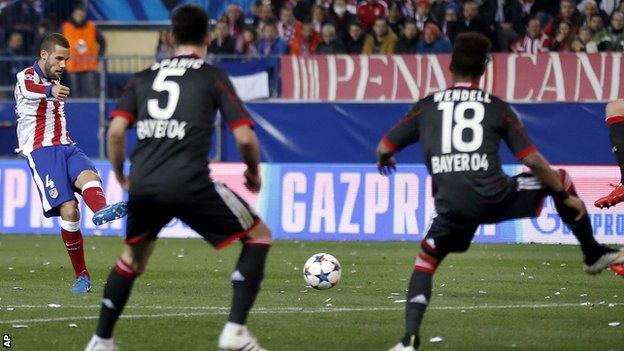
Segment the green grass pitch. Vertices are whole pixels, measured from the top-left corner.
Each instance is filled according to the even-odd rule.
[[[595,277],[583,274],[579,247],[550,245],[474,245],[467,253],[452,255],[445,260],[434,279],[433,299],[424,321],[422,350],[624,350],[624,279],[607,272]],[[287,242],[278,240],[271,249],[264,284],[248,324],[264,346],[271,350],[386,350],[398,341],[403,331],[403,299],[418,243]],[[0,333],[10,335],[15,350],[82,350],[94,330],[105,280],[122,247],[121,238],[86,237],[85,242],[87,262],[94,279],[94,291],[86,296],[72,296],[69,291],[73,276],[61,239],[53,236],[5,236],[0,236]],[[145,274],[137,280],[124,315],[117,325],[115,339],[122,350],[215,350],[218,334],[226,318],[231,294],[229,277],[239,251],[238,243],[222,251],[215,251],[201,240],[161,239]],[[327,291],[316,291],[306,287],[301,274],[302,265],[309,256],[318,252],[329,252],[340,260],[343,270],[341,284]],[[443,337],[443,342],[431,343],[430,337]]]

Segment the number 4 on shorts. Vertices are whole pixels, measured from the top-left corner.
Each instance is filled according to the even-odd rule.
[[[45,180],[45,187],[54,188],[55,186],[54,181],[48,177],[50,176],[48,175],[46,175]]]

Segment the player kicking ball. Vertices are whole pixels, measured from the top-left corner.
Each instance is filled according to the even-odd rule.
[[[565,170],[554,170],[532,144],[515,112],[507,103],[476,87],[486,67],[490,42],[486,37],[476,33],[464,33],[456,38],[450,68],[453,74],[454,86],[420,100],[400,123],[388,132],[379,144],[377,151],[377,159],[380,172],[386,175],[395,170],[394,154],[409,145],[418,142],[422,144],[428,170],[432,177],[436,216],[424,239],[409,283],[405,313],[406,330],[402,340],[390,351],[412,351],[418,348],[420,341],[419,329],[426,309],[431,300],[432,278],[438,266],[449,253],[467,251],[478,226],[485,223],[495,223],[507,220],[539,216],[546,196],[552,196],[559,215],[580,242],[584,258],[583,269],[590,274],[597,274],[611,265],[624,262],[624,252],[614,250],[598,243],[593,236],[591,223],[584,204],[576,195],[574,184]],[[498,147],[502,139],[518,159],[532,171],[509,178],[502,170]]]
[[[242,250],[231,278],[233,290],[232,304],[228,320],[219,337],[218,349],[228,351],[237,350],[264,351],[246,326],[247,316],[260,289],[266,259],[271,243],[271,232],[245,201],[225,186],[210,179],[207,157],[209,151],[215,114],[218,109],[233,133],[240,153],[247,168],[244,174],[246,188],[257,193],[261,187],[259,168],[260,154],[258,141],[252,128],[253,122],[233,88],[225,71],[205,63],[208,15],[200,6],[184,5],[173,11],[171,22],[176,45],[175,57],[157,62],[147,69],[134,75],[114,111],[108,133],[109,158],[120,183],[129,189],[128,214],[125,246],[107,281],[96,331],[85,350],[116,350],[112,337],[114,327],[129,297],[134,280],[144,272],[149,258],[155,246],[158,233],[172,218],[177,217],[202,236],[218,250],[237,240],[242,241]],[[126,130],[136,124],[138,143],[131,156],[131,167],[129,179],[123,173]]]
[[[55,33],[45,37],[41,44],[39,59],[31,66],[18,73],[15,94],[16,103],[18,152],[26,157],[42,201],[42,207],[46,218],[60,216],[61,234],[74,269],[76,280],[71,291],[76,294],[88,293],[91,289],[90,275],[85,263],[82,236],[80,230],[80,215],[75,192],[81,194],[86,204],[94,213],[93,221],[97,226],[122,217],[126,215],[126,202],[107,205],[99,175],[93,163],[74,143],[69,136],[65,117],[64,102],[70,93],[69,88],[60,84],[60,78],[70,57],[70,44],[61,34]]]

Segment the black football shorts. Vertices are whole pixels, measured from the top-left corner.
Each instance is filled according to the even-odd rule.
[[[452,252],[459,251],[465,251],[469,246],[479,225],[486,224],[496,223],[508,220],[524,218],[537,217],[541,213],[544,203],[546,197],[549,193],[548,189],[531,173],[526,172],[513,177],[514,181],[512,184],[515,188],[506,199],[499,204],[478,222],[474,223],[464,223],[441,216],[436,216],[427,232],[425,239],[433,239],[435,243],[435,247],[442,251]]]
[[[135,244],[144,240],[155,240],[161,229],[174,218],[178,218],[218,249],[222,248],[236,240],[244,237],[261,221],[249,204],[226,186],[217,182],[212,182],[202,190],[186,196],[144,195],[130,194],[128,204],[128,215],[126,233],[126,244]]]

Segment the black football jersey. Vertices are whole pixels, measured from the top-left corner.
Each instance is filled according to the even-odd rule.
[[[210,148],[216,112],[220,111],[225,122],[232,129],[244,125],[253,125],[251,118],[234,90],[227,74],[223,69],[205,63],[203,59],[192,56],[178,56],[154,63],[151,67],[134,75],[111,116],[128,118],[136,128],[138,143],[131,155],[130,192],[138,194],[193,192],[210,182],[207,156]]]
[[[480,222],[506,198],[515,191],[515,182],[503,172],[499,152],[499,143],[503,139],[519,160],[536,150],[526,133],[517,115],[509,104],[482,90],[465,86],[457,86],[433,94],[417,102],[405,117],[387,133],[382,141],[392,150],[397,151],[412,143],[421,142],[427,167],[432,179],[436,210],[439,215],[466,222]]]

